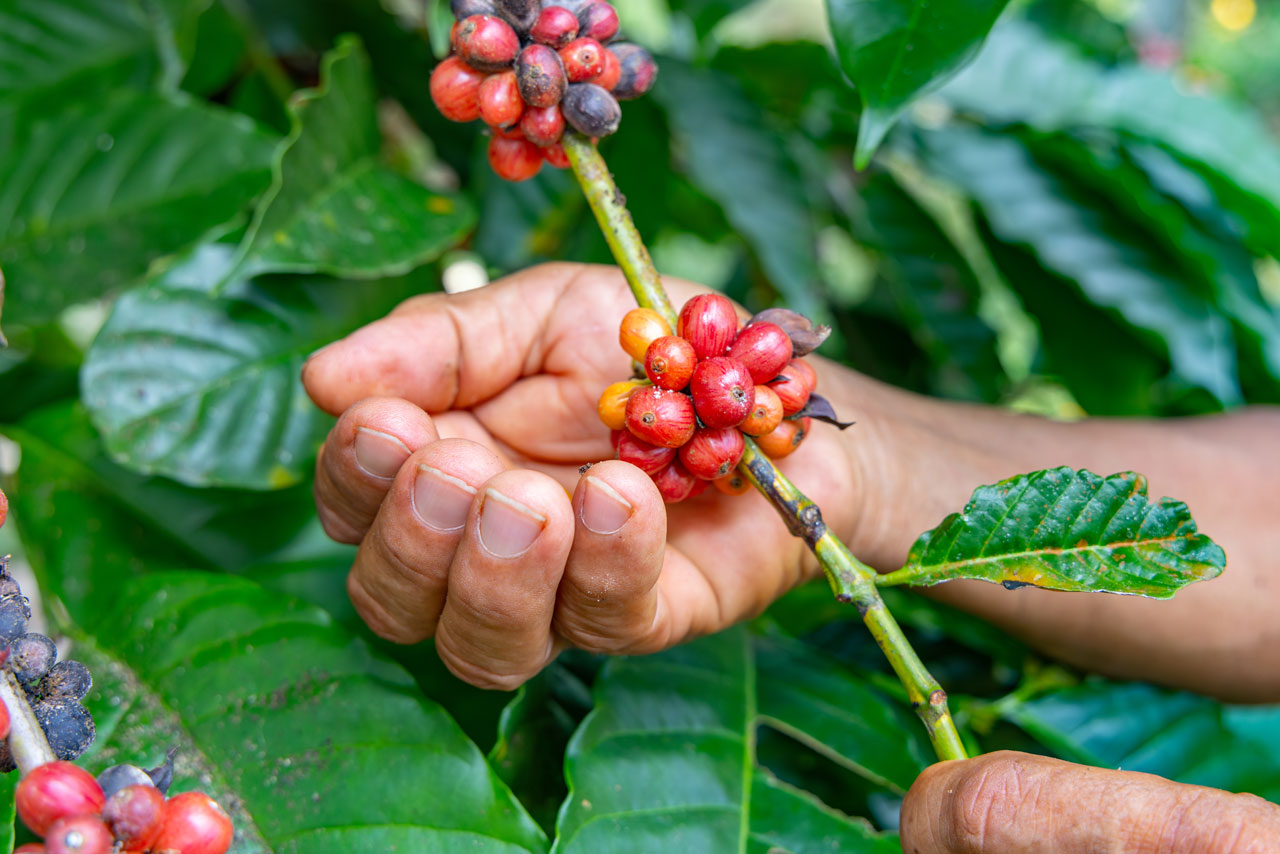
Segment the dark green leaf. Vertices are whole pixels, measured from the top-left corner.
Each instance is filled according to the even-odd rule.
[[[379,318],[424,284],[408,278],[361,286],[319,278],[235,279],[215,297],[208,290],[233,263],[233,247],[209,243],[151,282],[123,295],[88,353],[81,376],[84,400],[113,458],[137,471],[164,475],[187,484],[272,489],[297,483],[307,472],[332,419],[311,404],[301,384],[300,369],[308,354],[363,324]]]
[[[18,774],[4,774],[0,782],[0,851],[12,852],[15,844],[15,833],[16,805],[13,793],[17,783]]]
[[[723,18],[749,5],[751,0],[675,0],[671,4],[672,11],[683,13],[691,20],[699,37],[704,39]]]
[[[1014,588],[1027,585],[1059,590],[1112,592],[1167,598],[1188,584],[1217,577],[1225,567],[1225,554],[1207,535],[1199,533],[1186,504],[1166,497],[1155,503],[1148,499],[1146,478],[1134,473],[1114,474],[1104,478],[1087,471],[1062,467],[1011,478],[976,490],[962,513],[949,515],[937,528],[922,535],[911,548],[905,567],[878,579],[881,584],[929,585],[961,578],[984,580]]]
[[[856,157],[859,168],[863,168],[902,111],[914,97],[938,85],[971,59],[1009,0],[828,0],[827,6],[837,54],[846,75],[861,94],[864,107],[860,124]]]
[[[474,212],[464,197],[435,194],[381,165],[375,98],[367,55],[354,37],[347,37],[323,61],[320,87],[297,94],[291,104],[295,129],[277,151],[273,185],[260,202],[252,224],[243,241],[236,272],[310,272],[357,278],[373,278],[402,274],[435,257],[461,239],[474,223]]]
[[[166,96],[120,91],[102,100],[77,103],[56,114],[41,115],[28,111],[0,112],[0,262],[9,281],[9,321],[34,322],[50,317],[66,305],[96,297],[139,279],[153,260],[195,243],[205,233],[236,215],[267,183],[273,139],[244,117],[176,95]]]
[[[667,111],[678,155],[683,155],[692,181],[723,208],[726,217],[756,254],[761,267],[791,308],[812,316],[818,304],[815,225],[807,206],[799,173],[778,136],[770,132],[763,112],[746,97],[739,84],[727,75],[702,69],[695,70],[666,58],[653,93]]]
[[[754,764],[753,732],[762,709],[760,699],[784,686],[760,681],[752,638],[740,627],[651,657],[610,660],[596,682],[596,706],[573,738],[565,764],[571,790],[560,815],[555,851],[568,852],[761,851],[780,843],[795,852],[817,851],[824,844],[849,853],[893,851],[897,841],[874,832],[866,823],[832,811],[805,795],[777,784]],[[825,707],[814,699],[833,700],[819,691],[790,708],[782,702],[787,719],[834,716],[845,722],[884,700],[863,686],[854,694],[840,694],[856,703],[853,710]],[[900,741],[895,745],[855,745],[860,757],[901,750],[901,734],[896,725],[884,731],[881,714],[860,720],[879,734],[871,740]],[[762,654],[784,656],[787,650],[764,641]],[[864,767],[885,779],[896,775]]]

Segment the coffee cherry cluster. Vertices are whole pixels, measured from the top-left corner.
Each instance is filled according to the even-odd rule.
[[[36,767],[20,781],[15,791],[16,811],[28,828],[45,840],[42,844],[26,844],[14,852],[26,854],[225,854],[231,845],[233,834],[232,821],[216,802],[200,792],[188,792],[165,799],[172,776],[172,753],[164,765],[149,772],[129,765],[112,766],[96,778],[71,762],[57,761]]]
[[[567,125],[593,140],[616,132],[622,115],[619,100],[637,99],[651,88],[658,70],[653,58],[642,46],[617,41],[619,22],[615,7],[601,0],[556,0],[556,4],[544,6],[540,0],[452,0],[451,7],[457,20],[450,35],[454,53],[434,70],[429,81],[432,99],[445,118],[462,123],[481,119],[493,132],[487,155],[494,171],[505,180],[520,181],[535,177],[545,161],[560,169],[570,166],[561,141]]]
[[[631,310],[622,320],[619,336],[620,347],[643,367],[645,378],[616,383],[605,389],[598,402],[598,415],[611,432],[618,458],[650,474],[666,502],[673,504],[701,493],[709,482],[727,494],[740,494],[750,487],[735,471],[745,449],[744,435],[753,437],[764,453],[777,460],[798,448],[810,429],[809,408],[817,382],[815,371],[801,357],[816,348],[826,333],[798,314],[778,309],[757,316],[741,327],[732,302],[716,293],[693,297],[681,310],[675,335],[660,313],[643,307]]]

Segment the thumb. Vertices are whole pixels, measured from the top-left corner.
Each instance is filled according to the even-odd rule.
[[[1030,854],[1036,852],[1087,854],[1094,852],[1159,852],[1163,854],[1261,854],[1274,850],[1280,835],[1280,808],[1257,797],[1172,782],[1150,774],[1092,768],[1045,757],[1004,751],[968,760],[939,763],[925,770],[909,791],[901,810],[901,838],[904,854]]]

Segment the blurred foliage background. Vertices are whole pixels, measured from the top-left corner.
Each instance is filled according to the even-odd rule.
[[[0,402],[14,520],[4,542],[34,566],[50,618],[100,674],[92,700],[103,736],[88,763],[153,759],[175,741],[185,748],[179,783],[212,789],[238,813],[237,851],[418,850],[465,832],[494,850],[542,850],[560,829],[560,850],[608,850],[621,839],[707,851],[749,824],[753,843],[799,852],[834,841],[848,851],[892,851],[898,799],[929,754],[872,644],[822,588],[796,590],[754,625],[656,657],[607,663],[571,653],[515,696],[476,692],[444,673],[428,646],[396,649],[371,638],[355,618],[341,585],[352,551],[326,541],[313,518],[308,477],[329,420],[309,405],[296,378],[305,355],[422,290],[467,288],[541,260],[611,261],[570,174],[549,170],[518,186],[490,174],[479,127],[446,123],[429,103],[428,71],[447,50],[448,3],[429,0],[0,0],[0,264],[7,278]],[[1250,0],[1020,0],[1011,4],[972,65],[911,104],[865,171],[853,168],[862,103],[840,69],[824,4],[815,0],[620,0],[624,31],[660,54],[661,74],[652,95],[626,105],[621,133],[601,144],[659,269],[719,288],[754,310],[785,303],[836,327],[822,353],[903,388],[1056,416],[1194,414],[1280,400],[1280,8]],[[1068,672],[978,622],[919,599],[894,594],[892,604],[944,685],[974,748],[1017,747],[1280,798],[1280,709],[1232,707],[1171,690]],[[630,780],[629,800],[610,799],[616,779]],[[291,94],[324,83],[298,105]]]

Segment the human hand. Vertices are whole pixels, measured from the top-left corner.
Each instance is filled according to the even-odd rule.
[[[1050,758],[1006,751],[967,760],[939,763],[926,770],[912,786],[902,807],[901,833],[903,854],[1003,854],[1124,852],[1128,854],[1264,854],[1280,849],[1280,807],[1253,796],[1176,783],[1148,774],[1085,767]]]
[[[511,689],[537,673],[566,645],[602,652],[650,653],[755,615],[782,593],[817,571],[802,542],[790,536],[766,501],[755,493],[731,498],[714,491],[667,509],[649,477],[628,464],[608,460],[580,475],[579,466],[613,457],[607,431],[596,417],[596,400],[605,386],[630,374],[630,360],[617,345],[618,322],[635,303],[620,273],[613,268],[558,264],[528,270],[479,290],[454,296],[432,294],[410,300],[389,316],[316,353],[304,367],[304,386],[318,406],[340,417],[320,452],[315,488],[319,514],[327,532],[337,540],[361,545],[347,583],[352,602],[375,633],[407,644],[433,636],[443,662],[459,677],[482,687]],[[835,429],[821,428],[781,464],[841,529],[853,525],[856,473]],[[674,280],[668,284],[678,305],[701,289]],[[818,360],[821,390],[841,406],[840,389],[823,385],[832,369]]]

